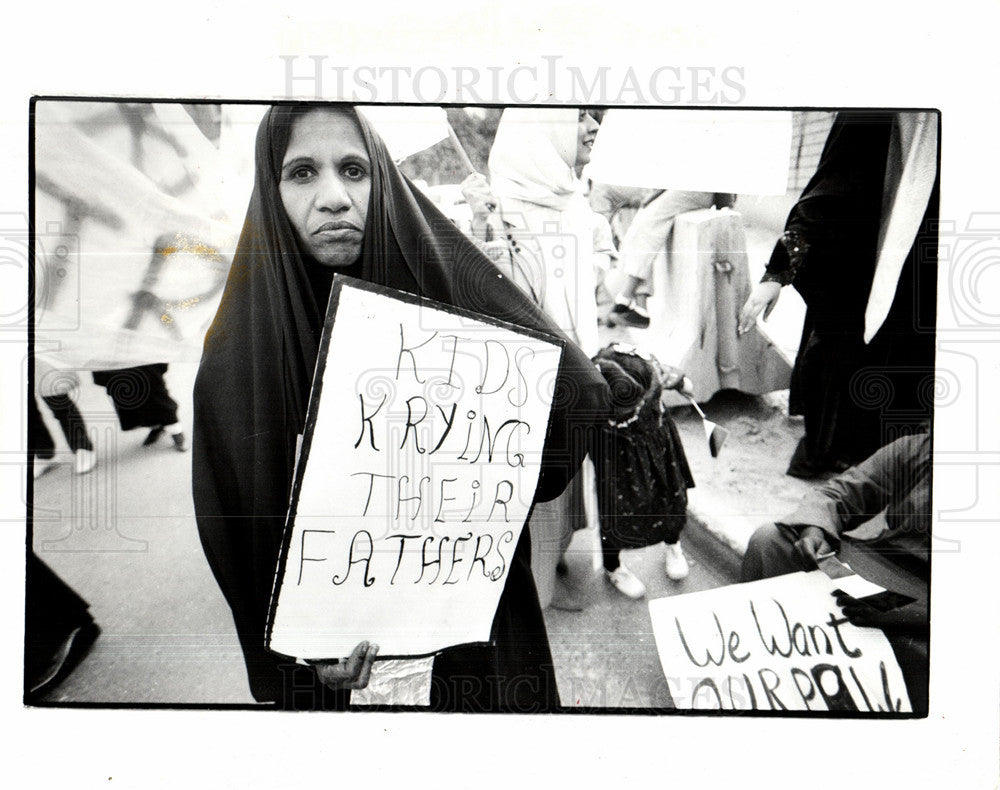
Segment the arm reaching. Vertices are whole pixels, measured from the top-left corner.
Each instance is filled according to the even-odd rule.
[[[743,335],[754,327],[757,318],[763,311],[763,319],[766,321],[776,305],[780,295],[781,285],[773,281],[766,281],[757,284],[754,288],[740,312],[738,327],[738,334]]]

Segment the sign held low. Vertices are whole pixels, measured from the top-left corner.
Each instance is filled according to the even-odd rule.
[[[297,658],[326,659],[346,656],[363,638],[379,643],[382,656],[424,656],[453,645],[487,641],[512,557],[534,497],[548,425],[551,397],[562,351],[559,340],[405,294],[337,276],[329,305],[275,583],[267,637],[269,650]]]

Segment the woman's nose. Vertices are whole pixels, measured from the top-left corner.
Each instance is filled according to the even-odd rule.
[[[317,182],[317,190],[315,203],[317,209],[330,211],[342,211],[351,205],[350,196],[343,181],[336,174],[328,173],[320,176]]]
[[[591,115],[588,112],[585,117],[587,131],[594,131],[599,129],[600,125],[596,119]]]

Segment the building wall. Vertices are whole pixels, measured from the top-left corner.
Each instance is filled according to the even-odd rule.
[[[814,173],[836,113],[832,112],[815,111],[797,112],[793,112],[793,127],[788,184],[788,191],[797,193],[801,191]]]

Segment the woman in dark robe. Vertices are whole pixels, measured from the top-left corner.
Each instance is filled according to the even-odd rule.
[[[788,217],[783,236],[776,245],[761,282],[743,307],[739,331],[746,331],[762,310],[766,320],[783,285],[793,285],[808,306],[791,381],[789,411],[804,417],[805,433],[790,462],[787,474],[807,478],[845,470],[900,435],[925,430],[932,413],[936,295],[938,186],[936,171],[936,118],[933,143],[922,165],[926,171],[923,194],[915,196],[912,182],[907,183],[910,194],[900,197],[899,176],[909,164],[900,151],[900,128],[921,122],[917,114],[873,113],[840,113],[833,124],[816,171]],[[905,248],[889,310],[871,338],[867,319],[886,223],[901,207],[916,212],[908,255]]]
[[[267,112],[257,134],[254,187],[245,223],[219,310],[208,334],[194,392],[193,486],[199,532],[209,564],[232,610],[254,698],[284,707],[318,709],[347,707],[347,691],[327,685],[329,667],[303,666],[270,653],[263,648],[265,623],[291,487],[297,438],[302,431],[326,305],[334,272],[426,297],[562,338],[556,326],[398,171],[379,136],[362,115],[347,107],[277,106]],[[488,644],[447,649],[434,657],[430,709],[473,711],[541,711],[556,708],[558,697],[545,628],[530,569],[529,538],[524,530],[518,543]],[[551,499],[562,491],[585,455],[594,425],[608,415],[608,392],[602,378],[580,349],[568,341],[555,389],[551,423],[535,501]],[[301,139],[331,133],[338,128],[333,165],[340,193],[325,204],[310,203],[309,184],[323,177],[330,163],[290,157]],[[345,667],[370,658],[361,644]]]

